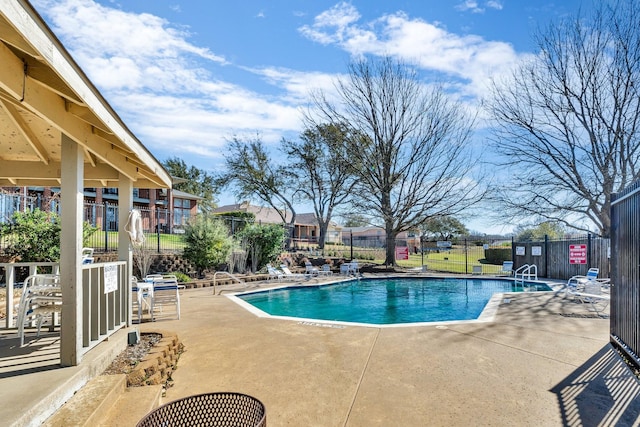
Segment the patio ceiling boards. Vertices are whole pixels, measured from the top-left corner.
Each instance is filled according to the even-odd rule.
[[[62,162],[61,153],[62,134],[66,135],[83,149],[84,157],[84,187],[117,187],[121,174],[130,179],[137,188],[171,188],[171,178],[164,168],[131,132],[104,99],[29,2],[24,0],[0,0],[0,100],[0,186],[60,186]]]

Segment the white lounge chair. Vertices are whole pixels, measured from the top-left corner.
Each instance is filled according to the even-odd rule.
[[[94,260],[93,254],[94,250],[95,249],[86,247],[82,249],[82,264],[91,264],[95,261]]]
[[[26,278],[23,285],[23,290],[18,308],[17,324],[18,328],[18,335],[20,339],[20,346],[24,346],[24,334],[25,324],[30,324],[36,321],[37,331],[39,337],[42,324],[49,317],[52,327],[56,320],[54,315],[61,312],[62,304],[62,295],[58,274],[35,274]]]
[[[599,282],[593,280],[586,283],[582,291],[578,291],[572,292],[575,299],[581,303],[588,304],[592,311],[596,312],[599,316],[606,308],[610,301],[610,295]]]
[[[292,273],[286,265],[282,264],[280,267],[283,273],[284,273],[284,277],[293,280],[301,280],[308,279],[312,276],[310,274],[296,273]]]
[[[275,268],[269,264],[267,264],[268,277],[268,281],[273,279],[278,280],[283,280],[284,278],[284,273],[281,271]]]
[[[163,275],[159,277],[156,276],[152,277],[153,285],[153,293],[152,297],[151,310],[153,314],[153,319],[155,320],[157,312],[164,314],[164,307],[171,307],[175,308],[175,312],[177,319],[180,319],[180,298],[179,291],[180,287],[175,275]]]
[[[323,264],[321,270],[319,270],[318,274],[320,275],[329,276],[333,274],[331,270],[331,266],[328,264]]]
[[[594,283],[601,287],[606,287],[609,285],[610,279],[606,278],[598,278],[599,270],[598,268],[590,268],[586,275],[577,275],[572,277],[567,281],[566,290],[565,294],[574,294],[583,291],[587,284]]]
[[[510,276],[513,274],[513,261],[503,261],[502,271],[501,272],[502,274],[506,274]]]
[[[319,270],[318,268],[313,266],[311,262],[307,261],[305,264],[306,269],[305,273],[309,275],[316,276],[319,274]]]

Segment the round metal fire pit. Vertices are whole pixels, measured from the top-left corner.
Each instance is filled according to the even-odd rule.
[[[227,392],[201,394],[187,397],[165,404],[148,413],[136,426],[141,427],[151,427],[164,426],[168,427],[187,426],[251,427],[266,427],[266,410],[263,404],[257,399],[246,394]]]

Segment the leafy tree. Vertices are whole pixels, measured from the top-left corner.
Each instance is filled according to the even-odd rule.
[[[203,198],[198,203],[200,211],[204,213],[208,213],[216,207],[216,203],[215,196],[218,192],[215,177],[200,169],[193,166],[188,167],[184,161],[177,157],[173,157],[164,161],[163,164],[171,176],[185,179],[185,182],[179,182],[174,185],[174,189],[183,191]]]
[[[255,215],[253,212],[235,211],[231,211],[229,212],[215,213],[214,216],[222,218],[226,223],[228,227],[231,234],[234,235],[244,229],[247,225],[255,223]]]
[[[184,251],[184,257],[193,263],[197,270],[199,276],[202,277],[204,270],[214,267],[226,261],[232,249],[232,241],[228,234],[228,230],[223,221],[207,215],[197,215],[185,228],[184,240],[186,245]]]
[[[564,226],[558,222],[547,221],[534,226],[519,226],[515,231],[516,235],[515,239],[518,241],[540,241],[544,240],[546,235],[550,239],[558,239],[564,236],[565,232]]]
[[[366,226],[370,224],[369,220],[366,216],[356,213],[352,213],[345,215],[344,228],[362,227]]]
[[[245,141],[235,137],[230,141],[227,147],[226,165],[227,171],[219,177],[219,182],[222,186],[233,185],[236,191],[236,196],[241,199],[256,199],[275,209],[284,223],[288,223],[290,232],[293,233],[296,216],[296,212],[294,208],[294,194],[292,182],[293,175],[285,165],[276,164],[269,156],[260,137],[256,137]]]
[[[336,124],[320,124],[306,129],[300,136],[300,141],[283,140],[282,149],[288,156],[291,162],[291,170],[303,199],[310,201],[313,205],[315,215],[319,225],[319,235],[318,244],[319,248],[324,248],[327,230],[336,207],[345,202],[351,195],[356,182],[350,163],[344,161],[342,150],[350,130],[346,125]]]
[[[268,224],[262,225],[254,224],[250,224],[241,231],[235,238],[246,242],[249,250],[249,257],[252,267],[254,273],[268,263],[275,261],[282,250],[285,232],[282,226],[275,224]]]
[[[602,2],[592,16],[576,16],[550,26],[536,36],[540,53],[524,63],[505,80],[494,84],[493,97],[487,104],[496,121],[494,149],[505,156],[505,167],[511,167],[507,179],[492,192],[512,219],[538,217],[544,220],[559,221],[572,228],[588,231],[595,225],[602,236],[609,236],[611,227],[611,196],[640,178],[640,39],[640,9],[635,0],[624,0],[614,3]]]
[[[0,235],[6,239],[5,253],[10,256],[17,257],[23,262],[58,262],[60,257],[60,233],[61,229],[58,215],[54,213],[36,209],[29,212],[14,212],[9,222],[0,224]]]
[[[456,218],[449,216],[442,216],[440,217],[434,217],[427,220],[424,224],[422,230],[426,236],[433,237],[439,240],[447,241],[459,236],[468,235],[469,232],[465,225]]]
[[[365,212],[373,217],[386,231],[386,264],[395,264],[395,240],[398,233],[417,228],[431,217],[457,214],[478,202],[483,196],[477,180],[471,178],[474,165],[468,145],[474,120],[467,115],[462,106],[449,100],[441,88],[428,86],[419,80],[416,72],[406,65],[387,57],[378,62],[369,62],[365,59],[352,63],[347,77],[339,80],[336,85],[339,101],[331,102],[320,92],[313,99],[315,110],[309,113],[307,119],[311,123],[348,123],[352,130],[342,149],[344,160],[352,165],[358,181],[351,204],[353,212]]]

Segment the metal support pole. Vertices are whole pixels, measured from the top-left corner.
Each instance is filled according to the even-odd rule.
[[[351,229],[350,232],[350,252],[351,258],[349,259],[353,260],[354,259],[353,248],[353,234]]]
[[[160,217],[160,213],[158,208],[156,207],[155,206],[156,216],[156,221],[157,241],[157,252],[160,253],[160,223],[159,221]]]
[[[467,240],[466,237],[464,241],[465,243],[465,274],[468,274],[468,251]]]
[[[108,249],[108,229],[107,225],[108,207],[106,200],[103,203],[103,215],[102,222],[103,220],[104,241],[104,249],[106,253]]]

